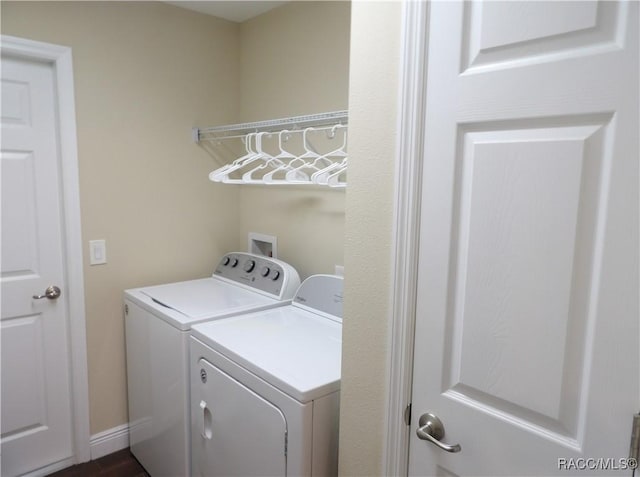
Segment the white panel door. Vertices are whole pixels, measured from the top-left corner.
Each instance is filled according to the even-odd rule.
[[[18,475],[74,456],[73,444],[67,313],[61,220],[59,161],[55,83],[53,64],[2,56],[1,154],[2,200],[1,290],[2,294],[1,319],[1,418],[2,476]],[[56,285],[63,291],[58,299],[34,299],[33,295],[42,295],[50,285]]]
[[[594,468],[592,475],[631,475],[623,459],[628,455],[632,415],[640,409],[639,379],[638,240],[638,68],[638,2],[432,2],[430,8],[427,90],[410,454],[410,475],[569,475]],[[420,415],[431,412],[444,423],[443,444],[460,444],[461,452],[449,452],[417,436]]]

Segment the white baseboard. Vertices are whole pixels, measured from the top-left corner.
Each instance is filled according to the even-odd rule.
[[[129,447],[129,424],[123,424],[123,425],[112,428],[93,435],[90,438],[90,455],[91,461],[122,449]]]

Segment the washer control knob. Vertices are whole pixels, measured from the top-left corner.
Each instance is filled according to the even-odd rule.
[[[280,272],[276,270],[275,270],[272,275],[272,280],[274,281],[278,280],[280,276]]]
[[[238,260],[237,258],[233,258],[232,260],[231,258],[231,267],[236,267],[238,264]]]
[[[230,262],[231,261],[229,257],[224,257],[222,262],[223,266],[228,266]]]
[[[245,263],[244,268],[244,269],[246,272],[250,272],[254,270],[255,266],[255,261],[253,260],[249,260]]]
[[[261,274],[263,277],[267,277],[271,271],[269,267],[265,266],[261,269]]]

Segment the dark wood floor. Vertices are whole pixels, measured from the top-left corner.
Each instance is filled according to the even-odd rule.
[[[96,460],[81,464],[75,465],[52,474],[48,477],[149,477],[149,476],[127,448]]]

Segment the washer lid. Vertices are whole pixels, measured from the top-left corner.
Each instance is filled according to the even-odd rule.
[[[341,363],[341,324],[327,318],[295,306],[290,305],[211,322],[202,323],[192,327],[192,335],[214,349],[297,400],[304,403],[336,391],[340,389]]]
[[[162,306],[179,312],[191,321],[195,321],[203,319],[217,317],[221,315],[235,314],[243,310],[251,310],[259,307],[272,306],[276,300],[260,294],[214,278],[201,279],[162,285],[140,289],[140,293],[144,294],[156,303]]]

